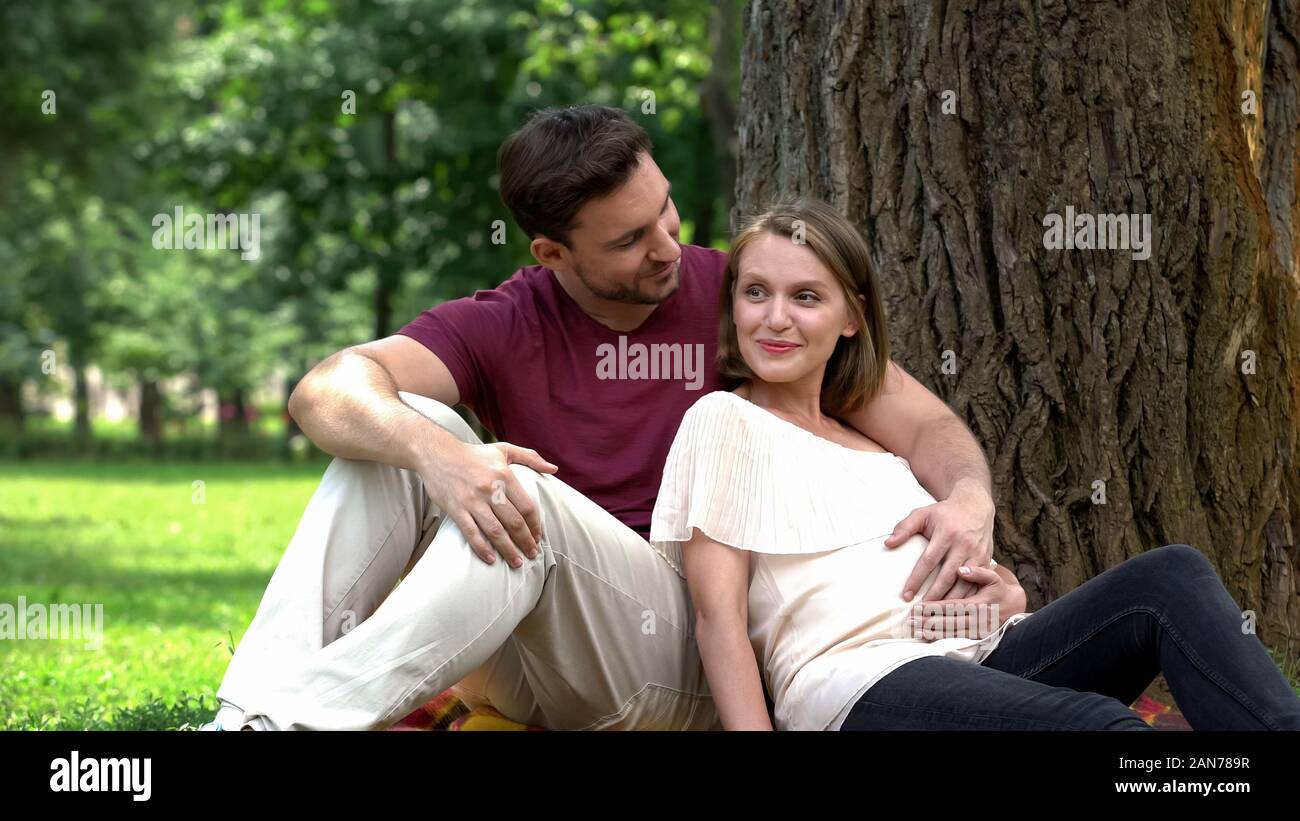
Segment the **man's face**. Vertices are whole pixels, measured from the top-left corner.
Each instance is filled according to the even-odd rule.
[[[670,195],[670,184],[648,153],[642,153],[640,162],[626,183],[608,195],[588,200],[578,212],[565,257],[571,273],[594,295],[608,301],[635,304],[659,304],[678,288],[681,250],[679,241],[680,219]]]

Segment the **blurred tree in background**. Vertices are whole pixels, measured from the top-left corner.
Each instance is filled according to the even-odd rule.
[[[501,141],[537,107],[588,102],[622,106],[649,130],[683,218],[685,242],[725,243],[732,204],[739,4],[536,0],[144,3],[130,0],[105,8],[88,0],[56,4],[18,0],[0,10],[0,101],[9,116],[0,126],[5,165],[0,175],[0,425],[20,429],[28,412],[23,399],[57,390],[43,366],[50,350],[73,374],[76,438],[90,437],[85,369],[93,364],[116,385],[132,385],[140,436],[151,442],[192,420],[203,388],[217,392],[223,434],[246,433],[253,388],[283,377],[280,405],[300,375],[335,349],[392,333],[424,307],[498,284],[532,258],[497,194],[496,151]],[[154,249],[155,216],[177,209],[202,215],[259,215],[261,254],[246,261],[237,250]],[[497,219],[505,226],[505,244],[491,242]]]

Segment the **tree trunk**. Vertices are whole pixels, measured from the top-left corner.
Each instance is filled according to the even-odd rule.
[[[1166,543],[1188,543],[1208,554],[1241,607],[1258,611],[1260,637],[1280,647],[1300,626],[1295,533],[1300,529],[1300,337],[1297,229],[1297,13],[1295,4],[1063,2],[783,3],[753,0],[745,11],[738,200],[746,213],[777,197],[806,193],[829,201],[865,229],[888,310],[895,359],[964,417],[990,459],[998,508],[995,551],[1014,565],[1034,610],[1126,558]],[[1153,238],[1145,261],[1126,250],[1050,250],[1044,219],[1067,209],[1092,214],[1150,214]]]
[[[247,437],[250,433],[245,392],[242,387],[220,391],[218,395],[219,403],[219,419],[218,432],[221,437]]]
[[[691,244],[699,246],[710,246],[714,235],[714,214],[717,204],[715,194],[720,191],[717,157],[715,155],[710,123],[707,118],[700,118],[695,135],[696,158],[694,180],[698,190],[693,216],[694,230],[690,240]]]
[[[723,200],[723,212],[730,216],[735,204],[736,162],[736,112],[734,103],[732,67],[736,58],[735,0],[720,0],[715,5],[710,18],[711,68],[700,89],[700,102],[702,114],[701,154],[705,159],[700,172],[702,190],[721,193]],[[717,231],[714,224],[714,213],[717,206],[716,197],[701,198],[700,211],[696,217],[696,232],[692,242],[697,245],[709,245]]]
[[[380,265],[377,274],[373,303],[374,317],[374,339],[380,339],[390,335],[390,330],[392,323],[392,295],[393,289],[392,282],[393,278],[388,261],[383,261]]]
[[[74,440],[82,445],[89,442],[91,438],[90,416],[89,409],[89,386],[85,364],[77,358],[70,362],[74,376]]]
[[[392,297],[400,285],[401,271],[394,248],[400,220],[398,213],[397,189],[399,176],[397,149],[397,130],[394,111],[383,114],[383,145],[385,192],[385,209],[380,215],[378,225],[387,241],[387,250],[381,253],[376,269],[376,284],[373,298],[374,318],[374,339],[380,339],[389,335],[392,323]]]
[[[162,442],[162,398],[157,381],[151,380],[141,380],[140,384],[139,415],[138,420],[140,437],[155,446]]]
[[[7,427],[16,431],[23,431],[25,424],[25,415],[21,396],[22,380],[0,376],[0,428]]]

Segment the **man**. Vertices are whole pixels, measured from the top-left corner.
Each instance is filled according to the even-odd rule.
[[[512,720],[559,729],[720,729],[694,639],[694,615],[686,582],[646,542],[665,457],[686,409],[708,391],[726,389],[713,369],[724,254],[678,243],[679,219],[647,134],[624,113],[604,106],[540,110],[502,145],[500,192],[540,264],[522,269],[501,286],[428,309],[396,335],[338,352],[310,371],[290,398],[289,411],[310,439],[334,456],[221,683],[217,724],[227,729],[362,729],[387,727],[452,684],[469,705],[490,704]],[[919,509],[899,523],[890,547],[921,531],[932,540],[908,584],[906,596],[943,562],[927,601],[973,592],[957,567],[990,562],[994,510],[984,456],[964,426],[942,402],[897,368],[884,394],[845,420],[908,461],[939,504]],[[1024,608],[1024,593],[1004,568],[1003,582],[978,591],[1007,617]],[[469,406],[500,441],[485,446],[451,407]],[[653,352],[664,367],[646,367],[645,352]]]

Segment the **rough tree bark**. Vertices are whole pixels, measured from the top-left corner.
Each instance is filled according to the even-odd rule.
[[[998,507],[995,550],[1014,564],[1035,609],[1126,558],[1166,543],[1188,543],[1208,554],[1242,608],[1257,610],[1260,638],[1294,655],[1300,614],[1296,575],[1300,488],[1296,448],[1300,433],[1300,210],[1295,185],[1300,171],[1296,2],[1080,2],[1076,0],[924,0],[896,3],[750,1],[744,14],[738,204],[745,214],[776,198],[805,193],[828,200],[865,229],[885,294],[895,358],[964,417],[990,458]],[[1046,250],[1043,219],[1068,207],[1092,214],[1151,214],[1154,237],[1149,260],[1116,250]],[[945,374],[945,350],[957,369]]]

